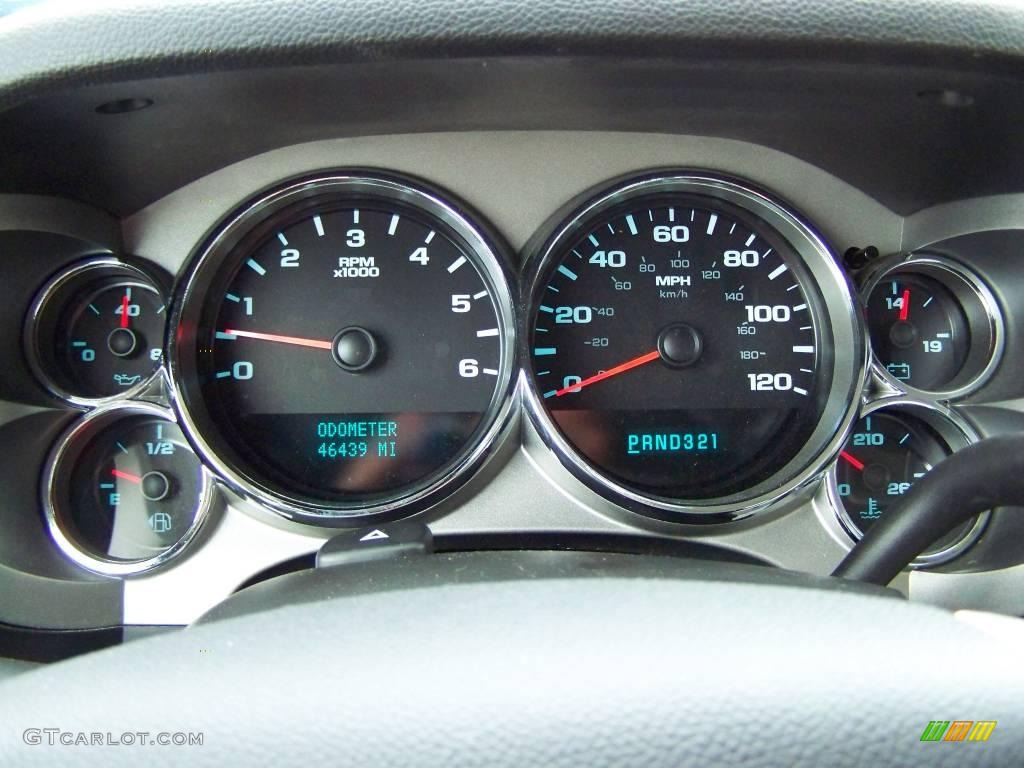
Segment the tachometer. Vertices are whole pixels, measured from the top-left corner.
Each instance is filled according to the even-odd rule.
[[[188,427],[204,452],[232,485],[281,513],[310,523],[341,524],[355,516],[413,513],[479,464],[511,409],[514,325],[511,298],[498,248],[474,224],[430,192],[392,178],[363,176],[320,178],[297,183],[253,203],[219,233],[200,256],[180,302],[177,339],[172,344],[172,375]]]
[[[820,468],[853,416],[854,394],[861,384],[865,354],[846,281],[825,245],[795,216],[761,194],[729,181],[695,176],[658,176],[620,185],[584,206],[551,234],[533,258],[528,279],[530,312],[523,335],[532,383],[531,406],[539,427],[567,466],[596,489],[631,507],[673,519],[688,512],[737,516],[773,499]]]

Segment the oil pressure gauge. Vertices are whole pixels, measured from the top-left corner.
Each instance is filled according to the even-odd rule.
[[[33,306],[25,333],[25,345],[29,360],[38,378],[50,392],[75,405],[91,407],[118,397],[135,395],[147,386],[161,365],[165,319],[165,300],[153,277],[139,268],[110,257],[101,257],[76,264],[55,276],[41,291]]]

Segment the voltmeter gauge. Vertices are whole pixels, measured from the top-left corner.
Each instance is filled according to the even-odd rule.
[[[955,378],[963,366],[971,344],[971,337],[964,311],[952,293],[936,280],[924,275],[894,275],[876,288],[869,298],[867,309],[868,324],[872,332],[873,349],[887,371],[896,379],[922,389],[933,390],[944,386]]]
[[[198,531],[210,507],[213,493],[212,479],[190,447],[170,413],[153,405],[137,403],[95,410],[77,423],[60,441],[49,463],[42,487],[43,501],[50,533],[60,549],[72,560],[88,570],[108,575],[125,575],[147,570],[168,561],[188,544]]]
[[[107,256],[77,264],[55,276],[41,291],[32,309],[24,337],[29,360],[38,378],[52,393],[76,405],[91,406],[116,398],[137,394],[150,382],[162,363],[165,320],[165,300],[153,277],[139,268]]]
[[[946,398],[960,397],[980,387],[997,365],[1003,342],[1002,320],[996,301],[980,279],[947,258],[929,256],[915,256],[881,271],[867,284],[866,317],[876,369],[880,375],[898,388],[910,392],[917,391]]]
[[[904,403],[898,406],[889,405],[866,413],[857,423],[840,453],[833,475],[831,488],[843,526],[853,539],[858,540],[884,516],[890,512],[907,492],[936,465],[957,449],[964,447],[973,439],[968,427],[951,413],[919,404]],[[965,549],[980,535],[987,513],[949,532],[936,532],[936,542],[914,563],[919,566],[948,561]]]

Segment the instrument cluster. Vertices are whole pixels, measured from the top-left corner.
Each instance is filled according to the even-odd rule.
[[[224,489],[252,509],[305,526],[358,528],[434,509],[480,472],[525,413],[549,454],[579,483],[630,515],[680,525],[724,524],[761,514],[823,480],[840,529],[854,542],[938,461],[979,437],[954,404],[981,388],[999,365],[1006,331],[997,300],[979,275],[944,253],[897,254],[853,271],[804,217],[772,193],[736,177],[671,169],[613,179],[564,204],[525,246],[521,262],[483,216],[448,192],[412,177],[377,171],[324,172],[296,178],[256,195],[225,217],[195,250],[173,284],[149,263],[100,255],[71,265],[40,287],[24,330],[24,346],[34,374],[49,393],[84,412],[55,443],[41,481],[41,497],[52,539],[78,567],[108,575],[131,575],[173,562],[194,541]],[[944,563],[967,549],[987,524],[984,516],[939,540],[916,565]]]

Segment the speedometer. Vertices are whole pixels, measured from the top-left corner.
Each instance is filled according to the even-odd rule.
[[[432,503],[464,481],[488,454],[510,414],[514,363],[514,320],[504,261],[493,238],[431,190],[395,178],[364,175],[323,177],[300,181],[252,202],[214,236],[198,259],[177,303],[170,353],[173,380],[184,423],[203,455],[237,491],[288,517],[317,524],[344,525],[355,517],[408,515]]]
[[[794,215],[764,195],[733,181],[689,175],[661,175],[625,183],[596,197],[559,224],[533,255],[527,278],[529,312],[522,336],[531,382],[530,407],[539,430],[569,469],[598,491],[632,508],[672,520],[734,518],[767,504],[822,469],[851,420],[864,369],[865,349],[846,280],[824,243]]]

